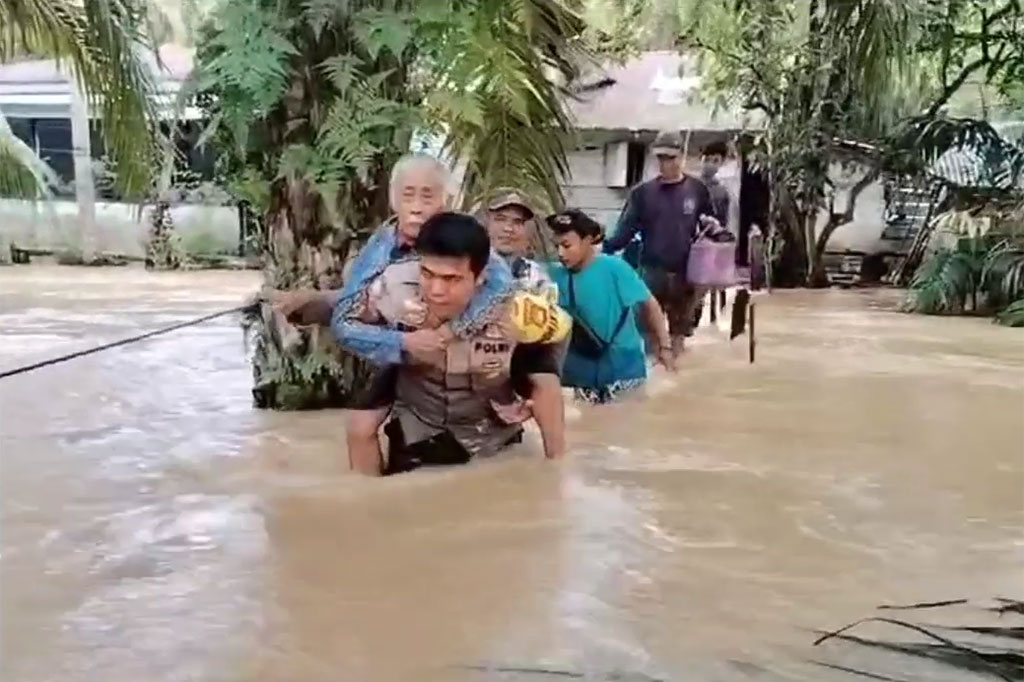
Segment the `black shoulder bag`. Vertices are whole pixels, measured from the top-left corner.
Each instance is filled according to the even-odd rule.
[[[599,336],[584,320],[577,306],[574,288],[574,276],[571,271],[568,276],[570,313],[573,319],[573,323],[569,346],[570,350],[590,360],[598,360],[604,356],[627,321],[629,312],[628,308],[624,308],[610,338],[606,341]]]

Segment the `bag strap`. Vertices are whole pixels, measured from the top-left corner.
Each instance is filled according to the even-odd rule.
[[[610,348],[614,341],[624,327],[628,319],[629,313],[630,312],[628,308],[623,308],[618,321],[607,344]]]
[[[605,340],[593,330],[580,313],[576,300],[574,285],[574,274],[570,269],[568,278],[569,290],[569,305],[577,314],[574,318],[587,332],[607,350],[612,344],[624,327],[628,319],[629,313],[629,309],[624,307],[609,339]]]

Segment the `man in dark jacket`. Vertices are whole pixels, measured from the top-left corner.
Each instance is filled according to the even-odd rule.
[[[687,282],[686,271],[692,241],[702,224],[715,220],[715,211],[709,190],[704,182],[683,172],[683,140],[678,132],[662,132],[655,139],[652,150],[658,159],[659,176],[639,185],[631,191],[614,235],[605,241],[604,250],[608,253],[620,252],[639,232],[642,243],[640,270],[645,282],[668,317],[674,349],[678,352],[683,350],[684,338],[692,333],[694,311],[702,293]]]

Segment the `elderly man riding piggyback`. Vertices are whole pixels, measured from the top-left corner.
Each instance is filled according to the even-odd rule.
[[[481,274],[478,290],[466,308],[452,319],[434,328],[397,328],[393,325],[367,323],[358,314],[372,285],[390,266],[419,259],[414,246],[424,223],[445,210],[448,202],[449,170],[433,157],[413,154],[400,159],[392,171],[389,191],[390,203],[396,215],[376,231],[354,261],[347,281],[342,290],[279,292],[275,295],[275,307],[289,318],[308,323],[330,324],[341,346],[365,358],[381,369],[356,398],[346,420],[347,440],[350,462],[354,469],[369,474],[380,473],[381,454],[378,433],[395,400],[395,384],[398,367],[411,360],[433,358],[456,339],[467,339],[480,332],[510,300],[516,289],[510,268],[504,259],[492,251]]]

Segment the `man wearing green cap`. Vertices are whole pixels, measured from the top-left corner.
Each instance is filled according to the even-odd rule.
[[[544,267],[528,257],[530,246],[530,237],[529,224],[535,217],[535,212],[525,194],[515,189],[499,193],[487,205],[485,221],[494,249],[505,259],[521,289],[529,292],[543,295],[551,291],[554,286]],[[557,298],[556,290],[553,297]]]

